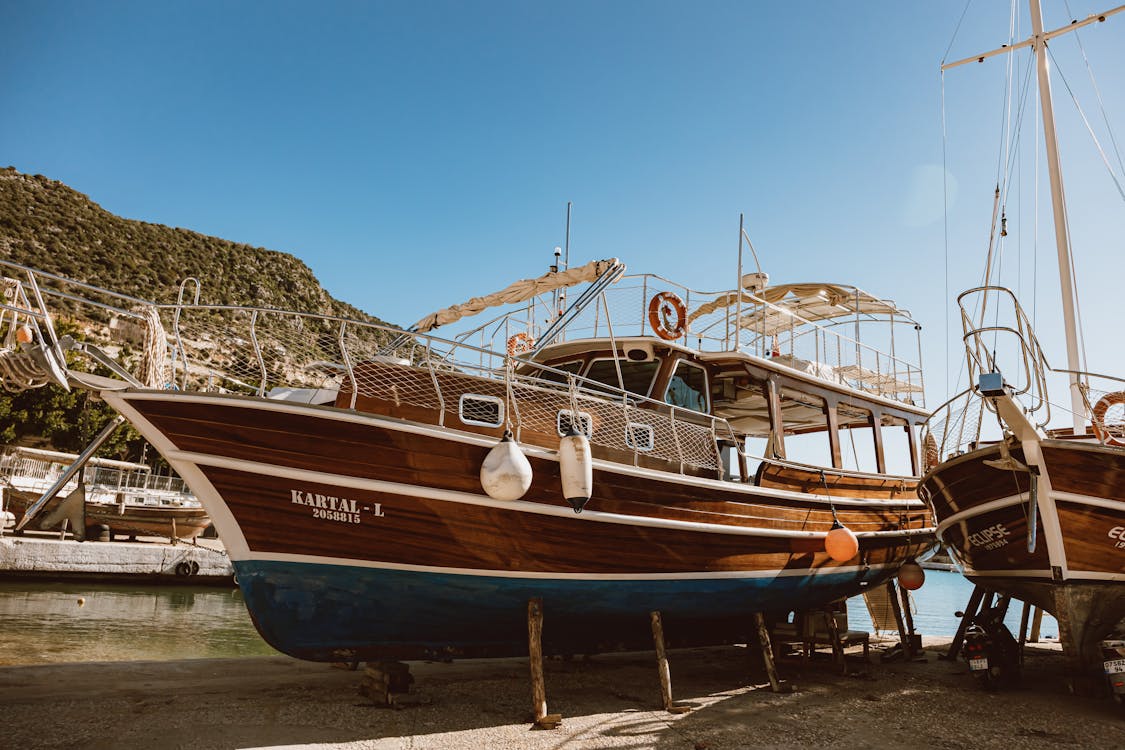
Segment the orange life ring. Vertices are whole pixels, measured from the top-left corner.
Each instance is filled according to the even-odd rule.
[[[655,294],[648,305],[648,318],[653,331],[661,338],[670,341],[676,340],[685,334],[687,321],[686,308],[683,302],[675,293],[666,291]]]
[[[529,352],[535,347],[535,339],[525,332],[519,332],[508,338],[506,344],[507,356],[512,357]]]
[[[1093,429],[1099,441],[1104,444],[1125,447],[1125,439],[1116,435],[1105,426],[1104,419],[1110,407],[1117,404],[1125,404],[1125,391],[1118,391],[1103,396],[1095,405],[1092,412]],[[1120,430],[1116,430],[1118,435],[1122,434]]]

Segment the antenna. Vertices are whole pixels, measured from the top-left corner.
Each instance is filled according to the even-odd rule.
[[[740,211],[739,220],[738,255],[737,280],[735,288],[737,297],[734,333],[734,351],[739,351],[740,345],[742,294],[743,262],[743,245],[744,223],[744,214]]]
[[[570,235],[571,217],[572,201],[568,201],[567,206],[565,245],[564,270],[569,269],[569,253]]]

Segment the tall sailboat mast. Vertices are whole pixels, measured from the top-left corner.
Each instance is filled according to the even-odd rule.
[[[1109,16],[1125,10],[1124,5],[1050,31],[1044,32],[1039,0],[1029,0],[1033,34],[1031,38],[1020,43],[944,65],[942,71],[969,62],[982,62],[985,58],[1030,46],[1035,54],[1049,176],[1058,260],[1068,364],[1074,435],[1086,434],[1087,411],[1080,386],[1080,376],[1076,373],[1082,369],[1079,352],[1076,305],[1065,197],[1053,110],[1047,40],[1090,24],[1103,21]]]
[[[1039,0],[1029,0],[1032,25],[1032,48],[1035,53],[1049,177],[1051,190],[1053,218],[1058,260],[1067,355],[1074,435],[1081,435],[1086,433],[1086,409],[1080,388],[1078,371],[1082,369],[1079,353],[1076,306],[1065,196],[1054,118],[1049,63]]]

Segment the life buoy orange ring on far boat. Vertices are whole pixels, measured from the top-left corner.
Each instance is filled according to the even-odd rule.
[[[513,335],[507,339],[506,348],[508,357],[513,357],[530,352],[535,347],[535,339],[525,332],[520,332]]]
[[[664,340],[673,341],[683,336],[686,331],[686,308],[683,302],[675,293],[666,291],[655,294],[648,305],[648,320],[654,332]]]
[[[1093,428],[1096,436],[1102,444],[1125,447],[1125,435],[1120,427],[1112,433],[1105,424],[1105,417],[1110,407],[1119,404],[1125,404],[1125,390],[1107,394],[1100,399],[1093,408],[1092,414]]]

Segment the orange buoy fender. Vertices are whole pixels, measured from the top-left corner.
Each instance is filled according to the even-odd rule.
[[[923,568],[914,560],[910,560],[901,566],[898,573],[898,581],[902,588],[911,591],[918,590],[924,584],[925,578],[925,573]]]
[[[493,499],[504,501],[514,501],[522,497],[530,487],[533,475],[530,463],[513,439],[510,431],[506,431],[500,442],[491,449],[482,463],[480,471],[480,480],[483,490]]]
[[[593,482],[592,473],[592,460],[589,442],[586,436],[578,432],[572,427],[566,436],[560,440],[559,453],[560,474],[563,496],[576,513],[580,513],[592,495]]]
[[[836,520],[825,538],[825,550],[832,559],[837,562],[846,562],[852,559],[857,555],[859,546],[857,536],[849,529]]]

